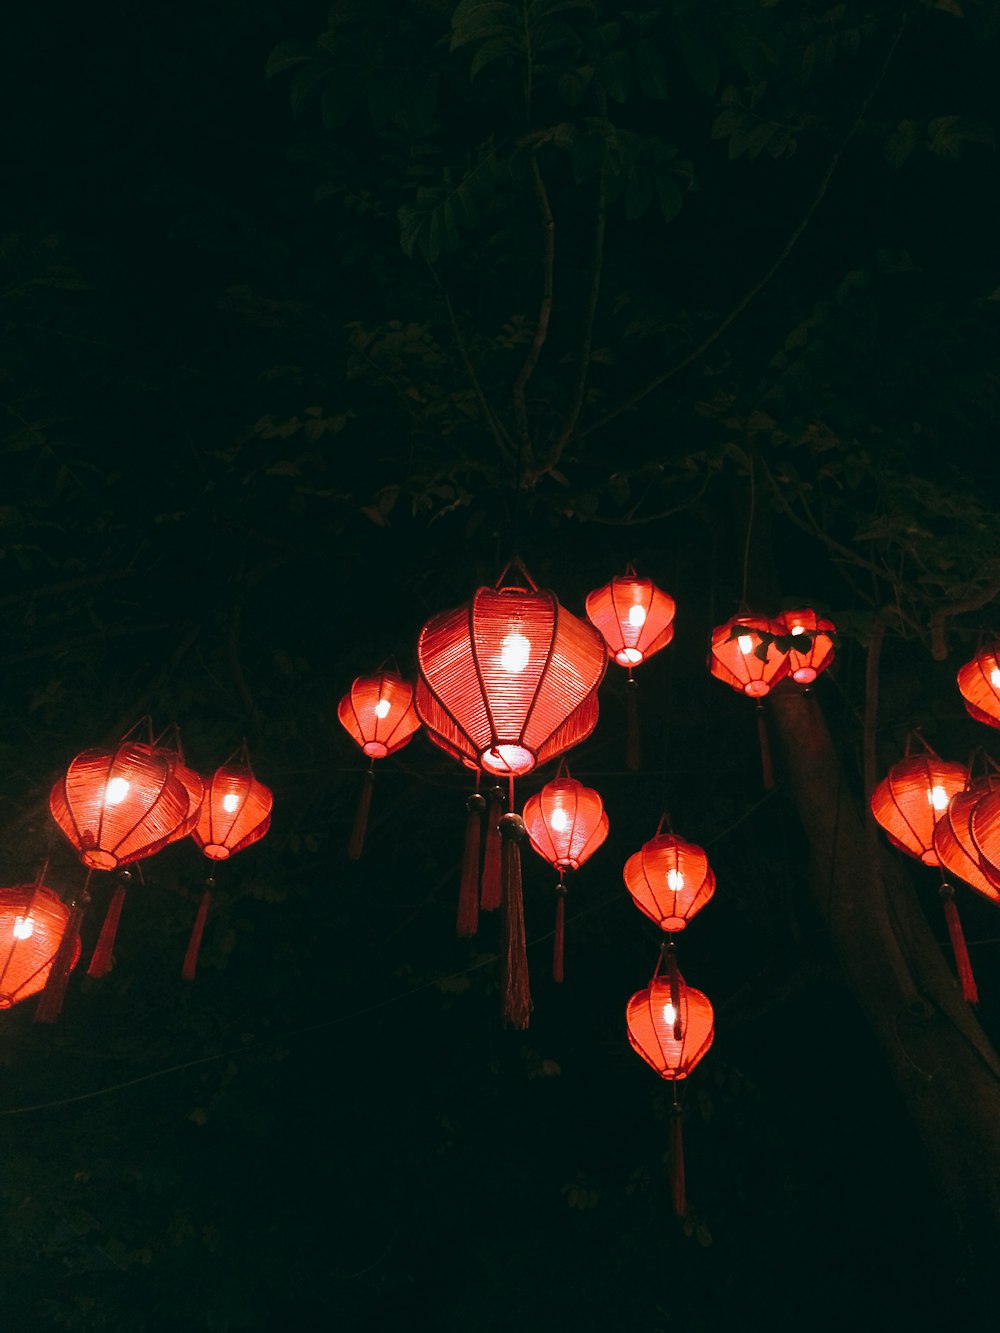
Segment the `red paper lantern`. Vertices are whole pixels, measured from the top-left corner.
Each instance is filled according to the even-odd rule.
[[[995,789],[984,795],[972,806],[970,814],[970,834],[982,872],[990,882],[1000,885],[1000,790]]]
[[[565,774],[554,778],[525,803],[523,817],[530,844],[537,853],[559,871],[576,870],[601,846],[608,834],[609,822],[599,793]]]
[[[167,843],[173,843],[192,833],[197,824],[205,792],[205,784],[203,779],[197,772],[186,765],[179,748],[174,749],[165,747],[156,752],[162,753],[172,767],[174,775],[180,780],[188,795],[188,813],[168,839]]]
[[[984,896],[996,903],[1000,903],[1000,872],[984,861],[972,834],[971,821],[974,810],[981,800],[998,790],[998,779],[991,775],[970,782],[968,789],[953,796],[947,808],[934,827],[933,840],[934,850],[942,867]]]
[[[652,979],[648,987],[631,996],[627,1008],[628,1039],[632,1047],[662,1078],[673,1081],[685,1079],[711,1047],[714,1036],[714,1015],[711,1003],[704,994],[690,987],[680,977],[673,991],[669,977],[658,976]]]
[[[413,703],[414,688],[396,673],[385,671],[372,676],[357,678],[338,706],[338,719],[365,755],[373,759],[382,759],[406,745],[421,725]]]
[[[168,843],[189,814],[190,799],[188,791],[175,770],[177,766],[153,746],[134,741],[125,741],[112,750],[90,749],[78,755],[50,792],[49,806],[56,823],[77,849],[84,864],[93,869],[110,870],[152,854]]]
[[[974,659],[960,668],[957,678],[958,686],[968,712],[976,720],[993,727],[1000,727],[1000,644],[978,651]]]
[[[804,636],[802,649],[791,648],[787,654],[788,669],[793,679],[799,683],[806,684],[813,682],[821,672],[827,668],[834,656],[834,642],[832,637],[836,628],[830,620],[820,618],[811,608],[798,611],[785,611],[777,619],[785,628],[784,632],[795,637]]]
[[[760,632],[773,635],[783,635],[788,631],[781,621],[758,616],[744,615],[735,617],[714,629],[712,633],[709,663],[711,674],[736,690],[754,698],[761,698],[788,672],[788,655],[777,648],[773,641],[762,639]],[[758,651],[767,642],[765,656],[758,656]]]
[[[651,579],[638,577],[630,568],[624,576],[616,576],[606,585],[588,594],[585,604],[586,615],[602,636],[612,657],[619,665],[631,669],[668,644],[674,636],[673,622],[676,606],[673,598],[655,586]]]
[[[36,883],[0,888],[0,1009],[5,1009],[41,991],[47,981],[70,917],[70,910],[56,893],[43,885]],[[70,967],[74,966],[80,957],[80,945],[77,937]]]
[[[193,837],[205,855],[212,860],[223,860],[259,841],[269,830],[273,796],[271,790],[255,778],[248,765],[231,763],[221,766],[206,783],[205,796]]]
[[[933,843],[935,826],[946,810],[952,797],[965,790],[969,779],[969,770],[965,765],[942,760],[932,753],[906,757],[891,767],[887,775],[874,790],[871,797],[871,810],[876,820],[884,829],[893,845],[928,865],[940,865]]]
[[[415,707],[432,740],[454,756],[496,775],[521,775],[584,740],[594,728],[598,714],[597,688],[606,668],[606,647],[594,628],[565,611],[551,591],[505,585],[502,577],[496,588],[479,588],[469,603],[433,617],[420,632],[417,648],[419,675]]]
[[[682,931],[690,919],[708,902],[715,892],[716,880],[703,849],[672,834],[658,834],[626,861],[623,873],[624,881],[637,907],[663,930],[670,933]]]

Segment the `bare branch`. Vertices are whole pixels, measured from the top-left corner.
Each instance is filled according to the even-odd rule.
[[[506,462],[510,461],[514,453],[514,445],[499,419],[492,411],[470,356],[467,343],[462,333],[450,298],[436,274],[434,275],[442,293],[454,339],[466,372],[479,404],[480,409],[493,437],[502,459]]]
[[[526,407],[526,389],[546,340],[552,311],[554,278],[554,222],[548,196],[536,157],[532,155],[530,160],[534,188],[538,201],[544,230],[543,279],[542,297],[534,336],[524,363],[513,385],[512,392],[516,417],[524,445],[530,450],[531,444]]]

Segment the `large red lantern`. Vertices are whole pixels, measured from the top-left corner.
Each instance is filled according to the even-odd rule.
[[[891,767],[887,775],[876,787],[871,796],[871,811],[895,847],[931,866],[941,865],[934,847],[934,830],[952,798],[966,789],[970,772],[964,764],[942,760],[933,753],[905,757]]]
[[[788,671],[788,655],[777,647],[772,636],[782,636],[789,632],[782,621],[760,616],[743,615],[732,618],[712,631],[709,663],[711,674],[736,690],[756,699],[763,698]]]
[[[564,980],[565,877],[566,871],[575,871],[604,843],[609,830],[609,820],[598,792],[584,785],[563,771],[526,802],[522,816],[530,846],[558,871],[559,879],[556,889],[556,905],[553,954],[553,979],[560,983]]]
[[[689,921],[711,898],[715,891],[716,879],[703,849],[670,833],[658,833],[627,860],[623,872],[623,878],[636,906],[665,932],[675,933],[684,929]]]
[[[408,743],[421,724],[414,705],[414,687],[392,671],[383,671],[373,676],[357,678],[338,706],[338,719],[361,750],[371,761],[362,786],[347,853],[349,859],[358,860],[362,853],[370,805],[374,774],[374,762],[394,753]]]
[[[673,622],[676,609],[675,600],[655,585],[651,579],[639,577],[630,566],[625,575],[614,577],[610,583],[588,594],[585,604],[586,615],[602,636],[611,655],[618,664],[630,670],[670,643],[674,634]]]
[[[5,1009],[41,991],[49,978],[62,940],[70,923],[70,909],[54,891],[39,883],[0,888],[0,1009]],[[74,933],[70,968],[76,964],[80,954],[79,936]]]
[[[981,649],[972,660],[961,667],[957,677],[958,687],[968,712],[976,720],[990,726],[1000,728],[1000,645],[995,644],[990,647]]]
[[[811,608],[798,611],[785,611],[777,619],[785,628],[785,633],[800,641],[801,647],[792,647],[788,650],[787,661],[789,674],[799,684],[810,684],[828,667],[834,656],[834,641],[835,627],[831,621],[821,618]]]
[[[972,834],[971,819],[976,806],[986,797],[1000,789],[1000,779],[995,775],[989,775],[972,781],[967,789],[953,796],[946,810],[935,826],[933,836],[934,850],[942,867],[991,901],[1000,904],[1000,870],[984,860]]]

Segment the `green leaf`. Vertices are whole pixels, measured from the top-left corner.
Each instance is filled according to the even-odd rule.
[[[666,222],[673,220],[679,213],[683,205],[683,195],[672,175],[664,174],[658,174],[653,178],[657,201],[661,214]]]
[[[685,29],[678,29],[676,35],[677,47],[686,70],[694,85],[707,95],[714,95],[718,88],[720,73],[718,57],[700,35]]]
[[[668,69],[666,61],[656,44],[650,40],[644,39],[637,43],[634,52],[636,78],[640,88],[644,95],[653,100],[664,100],[668,93]]]
[[[599,61],[596,67],[596,74],[607,95],[619,103],[624,103],[628,96],[631,80],[631,63],[627,52],[619,50],[612,52]]]
[[[265,67],[265,78],[272,78],[288,69],[296,67],[308,61],[311,55],[311,50],[309,46],[298,39],[291,39],[280,43],[273,49],[268,57]]]

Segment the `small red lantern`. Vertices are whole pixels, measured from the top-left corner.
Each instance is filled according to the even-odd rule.
[[[970,772],[965,765],[941,760],[937,755],[930,753],[906,757],[891,767],[887,775],[877,786],[871,795],[871,811],[895,847],[931,866],[941,865],[934,848],[934,830],[952,798],[966,789]]]
[[[973,659],[960,668],[957,678],[958,686],[968,712],[974,719],[992,727],[1000,728],[1000,644],[979,651]]]
[[[802,646],[801,650],[794,647],[788,650],[788,669],[793,679],[802,684],[808,684],[814,681],[820,673],[828,667],[834,656],[834,641],[835,627],[831,621],[820,618],[811,608],[798,611],[785,611],[777,619],[785,628],[785,633],[800,639]]]
[[[347,851],[349,860],[359,860],[362,853],[370,805],[374,774],[374,761],[391,755],[408,743],[420,726],[414,703],[414,687],[401,678],[398,673],[386,671],[370,677],[358,677],[338,705],[338,719],[371,762],[362,786]]]
[[[255,778],[248,764],[229,763],[218,768],[205,785],[205,795],[198,822],[193,831],[194,839],[208,859],[217,861],[226,859],[260,840],[269,830],[273,796],[271,790]]]
[[[713,630],[709,660],[711,674],[736,690],[756,699],[763,698],[788,671],[788,655],[777,648],[772,639],[760,637],[762,633],[769,636],[787,634],[786,626],[780,621],[759,616],[744,615],[733,618]]]
[[[689,920],[712,898],[717,882],[703,849],[670,833],[663,835],[659,832],[625,863],[623,878],[636,906],[663,930],[671,934],[683,930]]]
[[[0,888],[0,1009],[6,1009],[42,990],[52,970],[59,947],[70,921],[70,910],[56,892],[39,883]],[[79,936],[74,934],[74,949],[69,965],[74,967],[80,956]]]
[[[660,589],[648,578],[640,578],[630,566],[625,575],[614,577],[610,583],[588,594],[585,604],[586,615],[602,636],[611,655],[618,664],[630,670],[670,643],[674,634],[673,622],[676,608],[675,600]]]
[[[565,872],[577,870],[604,842],[609,830],[609,821],[599,793],[569,776],[568,772],[561,772],[525,803],[523,818],[528,839],[534,851],[558,871],[553,954],[553,980],[562,982],[564,977]]]
[[[974,810],[980,801],[1000,788],[1000,781],[994,774],[971,781],[968,789],[955,795],[934,828],[933,845],[941,866],[975,890],[995,903],[1000,903],[1000,872],[984,860],[972,834],[971,821]]]

